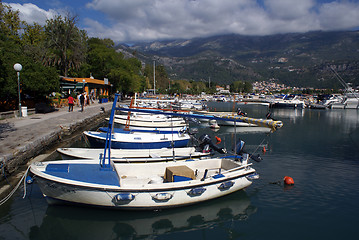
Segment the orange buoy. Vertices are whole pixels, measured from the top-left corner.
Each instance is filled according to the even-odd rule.
[[[221,138],[220,138],[216,136],[215,137],[217,142],[215,143],[217,144],[221,143]]]
[[[294,185],[294,181],[293,178],[289,177],[290,176],[285,176],[284,179],[283,178],[285,184],[288,185]]]
[[[264,145],[262,150],[263,154],[267,153],[266,152],[266,149]]]

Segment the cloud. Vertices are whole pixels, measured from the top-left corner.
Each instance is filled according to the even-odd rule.
[[[246,35],[263,35],[293,32],[302,32],[318,30],[328,30],[349,29],[359,26],[359,3],[348,1],[334,1],[330,3],[323,3],[313,0],[264,0],[260,1],[246,0],[224,0],[220,1],[214,0],[132,0],[126,0],[114,2],[110,0],[93,0],[87,7],[101,12],[109,18],[113,24],[109,30],[114,40],[121,41],[151,40],[171,38],[189,38],[228,33],[234,33]]]
[[[318,18],[320,21],[320,28],[324,30],[338,30],[343,29],[358,28],[359,24],[359,4],[356,2],[345,1],[343,2],[333,2],[322,5],[319,10]]]
[[[31,3],[27,3],[22,5],[21,4],[13,3],[6,3],[14,10],[19,10],[20,14],[19,15],[21,20],[25,21],[30,24],[35,23],[33,22],[43,25],[45,24],[47,19],[51,19],[55,16],[61,14],[57,11],[52,9],[50,9],[46,11]]]
[[[110,38],[115,41],[123,42],[157,40],[161,39],[182,39],[232,33],[246,35],[265,35],[281,33],[314,31],[319,30],[340,30],[357,29],[359,25],[359,2],[352,0],[243,0],[125,0],[118,1],[107,0],[93,0],[84,5],[78,4],[81,9],[80,23],[79,27],[86,30],[91,37]],[[21,13],[21,19],[26,21],[44,23],[46,19],[62,12],[57,9],[44,10],[33,4],[9,4],[15,9],[19,9]],[[72,6],[67,6],[76,10],[74,2]]]

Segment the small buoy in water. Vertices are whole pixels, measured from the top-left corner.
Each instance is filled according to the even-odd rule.
[[[221,143],[221,138],[220,138],[216,136],[215,137],[217,142],[215,143],[217,144]]]
[[[293,178],[289,177],[290,176],[285,176],[283,180],[284,180],[284,184],[289,185],[294,185],[294,181]]]
[[[266,152],[266,149],[264,145],[262,150],[263,154],[267,153]]]
[[[27,176],[26,179],[26,183],[29,184],[33,183],[33,178],[29,176]]]

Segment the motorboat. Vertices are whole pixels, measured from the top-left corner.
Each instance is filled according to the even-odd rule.
[[[306,106],[304,101],[299,99],[297,95],[285,95],[280,98],[273,99],[270,103],[270,107],[273,108],[305,108],[305,106]]]

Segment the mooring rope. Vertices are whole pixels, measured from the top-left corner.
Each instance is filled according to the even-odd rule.
[[[29,166],[24,174],[20,180],[14,188],[4,199],[0,200],[0,206],[2,205],[10,199],[20,186],[23,180],[24,184],[24,193],[23,198],[25,198],[26,194],[26,177],[30,168],[30,166]]]

